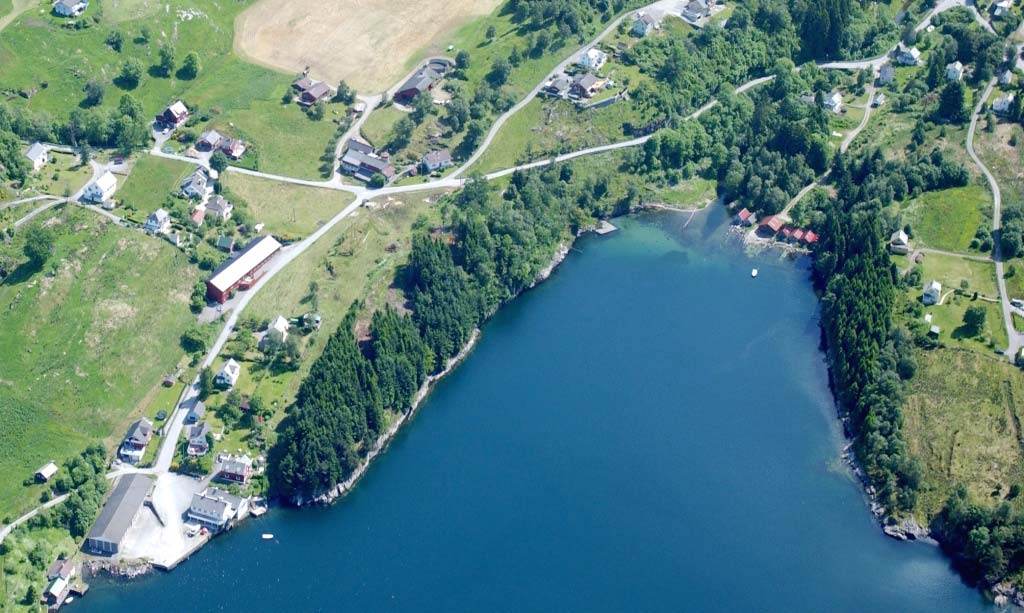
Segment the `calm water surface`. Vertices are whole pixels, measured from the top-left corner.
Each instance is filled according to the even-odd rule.
[[[214,541],[176,571],[129,583],[100,581],[75,611],[333,610],[662,610],[965,611],[989,608],[979,594],[962,584],[936,548],[890,541],[873,523],[859,489],[838,460],[841,445],[818,342],[818,308],[803,266],[779,260],[778,254],[747,257],[723,232],[723,211],[716,209],[684,226],[686,215],[660,214],[620,220],[621,233],[583,239],[553,278],[497,314],[468,361],[441,384],[352,495],[330,508],[275,511]],[[276,534],[275,541],[261,541],[263,531]]]

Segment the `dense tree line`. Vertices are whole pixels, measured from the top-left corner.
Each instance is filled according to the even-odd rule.
[[[58,120],[44,112],[34,112],[28,109],[8,105],[0,102],[0,134],[9,132],[24,140],[33,141],[56,142],[78,147],[83,146],[118,148],[123,154],[146,144],[150,136],[150,119],[146,117],[140,103],[128,93],[120,98],[117,108],[95,107],[73,109],[66,120]],[[3,137],[0,135],[0,155],[3,155]]]
[[[904,390],[902,381],[913,376],[917,366],[913,356],[915,339],[910,331],[893,323],[899,279],[886,253],[885,238],[891,227],[884,226],[883,207],[912,193],[966,183],[965,169],[945,160],[939,152],[904,161],[887,161],[879,151],[871,151],[849,162],[842,156],[837,156],[831,169],[837,197],[825,201],[814,270],[816,283],[823,289],[822,322],[837,399],[855,443],[856,454],[879,500],[889,513],[913,510],[921,480],[921,467],[908,451],[902,435]]]
[[[994,585],[1018,573],[1024,565],[1024,515],[1013,511],[1009,502],[1004,501],[994,507],[972,501],[965,487],[959,486],[951,495],[941,512],[933,519],[931,527],[945,550],[952,554],[962,572],[971,579],[983,581],[987,584]],[[1012,499],[1019,495],[1019,488],[1015,486],[1007,496]]]
[[[77,539],[84,537],[94,521],[101,507],[108,485],[105,475],[106,465],[106,452],[102,445],[95,445],[88,448],[77,457],[62,466],[52,483],[52,489],[43,496],[46,501],[54,495],[69,494],[65,502],[39,514],[31,520],[30,527],[62,527]]]
[[[572,166],[565,165],[513,176],[506,191],[498,195],[486,181],[476,178],[446,204],[447,231],[416,233],[408,263],[396,279],[403,288],[412,313],[404,313],[387,306],[373,313],[367,338],[360,341],[353,333],[358,303],[330,339],[298,391],[295,406],[271,454],[271,483],[276,495],[306,498],[324,493],[353,473],[385,429],[386,411],[403,412],[409,410],[416,392],[431,373],[436,373],[465,346],[474,330],[502,304],[531,285],[562,243],[578,228],[615,209],[628,207],[635,193],[616,198],[606,179],[575,178]]]

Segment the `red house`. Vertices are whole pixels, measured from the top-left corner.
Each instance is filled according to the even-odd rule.
[[[234,257],[218,267],[207,281],[207,296],[212,300],[222,303],[227,301],[232,291],[239,289],[247,289],[252,286],[259,277],[263,266],[281,249],[282,245],[271,236],[264,236],[253,240]]]
[[[780,218],[771,214],[771,216],[764,217],[759,225],[759,230],[760,232],[772,235],[777,234],[783,227],[786,223]]]

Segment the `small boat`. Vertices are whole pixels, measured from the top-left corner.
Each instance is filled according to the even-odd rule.
[[[265,540],[270,540],[274,538],[274,535],[269,533],[263,533],[262,535],[262,539]]]
[[[756,278],[758,275],[758,269],[754,268],[751,272],[751,276],[752,278]]]
[[[65,599],[64,604],[69,604],[73,602],[74,601],[74,597],[73,596],[69,596]]]

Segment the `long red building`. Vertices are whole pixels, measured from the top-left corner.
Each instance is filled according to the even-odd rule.
[[[259,279],[262,268],[283,246],[271,236],[265,236],[253,240],[234,257],[217,268],[206,282],[207,288],[207,296],[212,300],[223,303],[229,299],[231,292],[237,289],[248,289]]]

